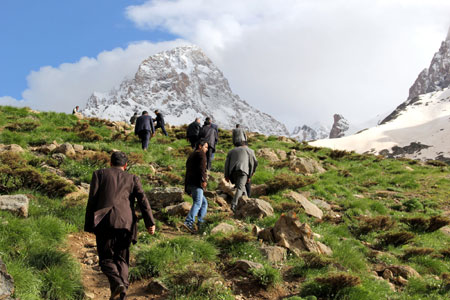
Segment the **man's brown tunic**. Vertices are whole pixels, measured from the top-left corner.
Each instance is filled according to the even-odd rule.
[[[145,195],[139,178],[135,175],[127,173],[120,167],[110,167],[112,168],[98,170],[93,173],[86,211],[84,231],[95,233],[97,242],[97,248],[99,256],[99,263],[102,270],[109,279],[111,290],[122,284],[128,287],[129,248],[131,242],[135,243],[137,239],[137,218],[135,212],[135,200],[136,200],[147,228],[155,225],[150,205]]]

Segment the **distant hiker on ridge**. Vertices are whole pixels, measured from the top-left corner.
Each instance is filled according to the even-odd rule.
[[[218,141],[218,131],[214,128],[213,128],[211,123],[210,118],[206,118],[204,125],[201,130],[199,135],[200,139],[205,140],[208,142],[208,150],[206,154],[207,162],[207,169],[210,170],[211,168],[211,164],[214,157],[213,155],[215,151],[216,145]]]
[[[79,110],[79,106],[77,106],[73,109],[72,114],[75,114],[80,113]]]
[[[136,111],[134,114],[130,119],[130,123],[131,125],[135,125],[136,121],[138,117],[138,113]]]
[[[153,235],[155,231],[155,224],[150,205],[143,190],[139,177],[126,172],[128,157],[122,152],[117,151],[111,155],[110,168],[98,170],[93,173],[86,210],[84,229],[87,232],[95,233],[100,268],[109,280],[111,295],[110,299],[125,299],[128,286],[129,254],[130,243],[137,243],[137,217],[135,213],[135,201],[136,199],[148,233]]]
[[[196,118],[195,121],[190,124],[189,125],[187,128],[186,135],[187,139],[190,143],[192,148],[195,149],[195,146],[198,140],[199,140],[199,136],[201,128],[200,122],[200,118]]]
[[[196,231],[195,224],[195,218],[198,217],[198,228],[202,227],[207,210],[208,205],[207,200],[204,195],[204,191],[206,190],[207,182],[207,176],[206,172],[207,162],[206,152],[208,151],[208,143],[204,140],[200,140],[196,145],[195,151],[191,153],[186,162],[185,188],[185,192],[192,196],[193,204],[191,209],[187,216],[183,225],[189,232],[193,233]]]
[[[156,130],[156,129],[161,128],[162,131],[165,136],[169,136],[168,135],[165,129],[165,122],[162,113],[159,112],[159,110],[155,110],[156,117],[155,122],[156,120],[155,132]]]
[[[240,127],[240,124],[236,124],[236,128],[232,130],[232,139],[233,145],[237,146],[243,143],[246,143],[247,141],[247,137],[245,132],[243,128]]]
[[[148,147],[150,137],[154,134],[155,131],[152,118],[149,116],[147,111],[143,111],[141,116],[137,118],[136,122],[135,131],[135,135],[138,135],[141,141],[143,150],[146,151]]]
[[[236,212],[238,201],[243,195],[247,195],[246,189],[245,185],[249,182],[256,170],[257,165],[257,161],[253,151],[244,144],[246,143],[242,143],[236,147],[228,152],[226,159],[224,171],[225,180],[234,184],[236,189],[234,197],[231,204],[231,208],[233,212]]]

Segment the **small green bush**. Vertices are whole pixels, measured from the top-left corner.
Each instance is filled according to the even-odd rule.
[[[250,269],[250,272],[253,276],[257,283],[266,288],[271,287],[275,285],[281,281],[281,278],[280,271],[270,266],[271,265],[264,264],[263,267],[258,269],[254,268]]]

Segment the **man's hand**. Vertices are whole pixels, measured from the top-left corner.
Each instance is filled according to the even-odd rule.
[[[202,188],[205,189],[206,189],[207,183],[208,182],[202,182],[201,185]]]
[[[152,226],[147,228],[148,233],[151,235],[153,235],[155,232],[156,226],[154,225]]]

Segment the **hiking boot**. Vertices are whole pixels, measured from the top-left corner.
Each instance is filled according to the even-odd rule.
[[[193,234],[196,232],[195,228],[193,226],[186,223],[183,223],[183,228],[184,228],[189,232]]]

